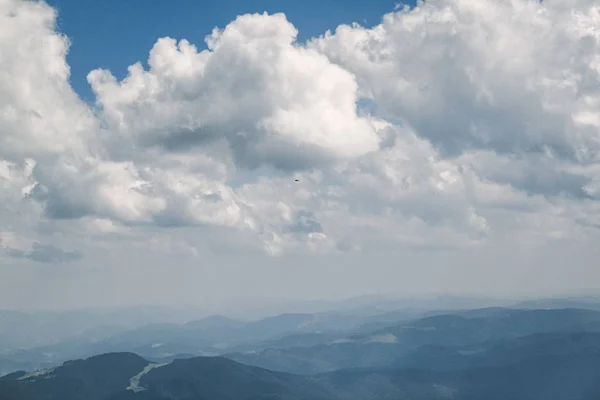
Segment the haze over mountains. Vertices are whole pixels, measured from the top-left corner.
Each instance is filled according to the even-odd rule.
[[[390,302],[371,302],[369,307],[347,307],[314,313],[287,313],[256,320],[240,320],[219,315],[175,323],[176,315],[161,324],[157,321],[133,328],[119,327],[113,333],[95,326],[91,331],[104,331],[105,337],[80,335],[78,341],[71,338],[42,346],[1,351],[0,372],[7,375],[0,379],[0,399],[5,400],[93,400],[150,399],[154,400],[301,399],[447,399],[597,399],[600,393],[600,303],[594,298],[574,299],[570,298],[519,302],[511,305],[479,308],[428,309],[433,303],[421,303],[422,307],[393,309]],[[583,308],[559,307],[576,304]]]
[[[258,342],[280,340],[279,336],[287,334],[311,334],[318,331],[340,331],[349,330],[362,324],[386,323],[413,316],[422,310],[434,309],[438,307],[460,308],[483,301],[479,299],[451,297],[415,299],[389,299],[381,297],[362,297],[340,302],[281,303],[278,308],[288,312],[276,315],[277,309],[264,308],[259,311],[256,306],[248,305],[239,308],[230,318],[211,314],[207,311],[190,309],[170,309],[162,307],[138,307],[110,310],[40,311],[34,312],[0,311],[0,356],[4,361],[0,366],[0,371],[5,373],[13,367],[26,368],[42,367],[75,358],[113,351],[135,351],[150,357],[164,357],[180,353],[200,355],[221,353],[226,350],[243,350],[248,343],[253,350]],[[494,305],[497,300],[484,300]]]

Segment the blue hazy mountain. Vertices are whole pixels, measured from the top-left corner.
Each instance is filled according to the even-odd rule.
[[[518,338],[543,333],[559,333],[600,332],[600,312],[589,310],[566,309],[552,310],[516,310],[495,308],[462,312],[458,315],[452,314],[438,315],[404,322],[368,333],[340,337],[327,343],[306,347],[283,347],[240,353],[225,354],[225,356],[240,362],[265,368],[301,374],[311,374],[358,367],[363,368],[387,366],[393,365],[397,360],[424,346],[458,347],[465,346],[475,346],[488,342]]]
[[[532,338],[507,346],[521,349],[517,357],[512,360],[510,354],[499,364],[489,360],[489,365],[476,367],[472,365],[445,371],[425,368],[401,367],[362,369],[348,369],[310,376],[293,375],[245,365],[219,357],[201,357],[178,360],[163,364],[153,364],[132,353],[114,353],[68,362],[56,368],[30,373],[19,372],[0,378],[0,399],[5,400],[254,400],[298,400],[302,399],[321,400],[409,399],[418,400],[440,399],[471,400],[479,399],[494,400],[595,400],[600,398],[600,382],[597,378],[597,372],[600,368],[600,351],[583,351],[587,343],[596,343],[597,338],[563,333],[541,346]],[[559,343],[567,344],[567,348],[547,354],[542,349]],[[574,342],[584,343],[577,352],[567,350]]]

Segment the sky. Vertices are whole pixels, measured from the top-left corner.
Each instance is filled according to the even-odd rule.
[[[383,15],[401,4],[413,5],[415,1],[401,3],[393,0],[354,1],[322,0],[293,1],[289,0],[178,0],[174,1],[164,0],[153,1],[151,6],[144,0],[121,1],[117,0],[47,0],[58,12],[57,29],[69,37],[71,45],[67,60],[71,69],[71,84],[76,93],[86,101],[94,103],[94,95],[86,79],[87,74],[93,69],[102,68],[110,69],[120,80],[126,76],[128,66],[139,61],[146,64],[148,53],[158,38],[169,37],[180,39],[184,38],[193,43],[201,50],[207,48],[204,39],[215,27],[224,27],[238,16],[248,13],[283,13],[298,29],[297,41],[302,42],[322,34],[329,29],[334,30],[338,25],[356,22],[369,27],[379,24]]]
[[[535,296],[598,290],[600,273],[597,267],[600,218],[600,9],[592,0],[435,0],[405,7],[389,1],[179,1],[0,0],[0,308],[15,309],[88,307],[149,304],[198,306],[205,309],[251,298],[329,300],[368,294],[420,295],[440,293]]]

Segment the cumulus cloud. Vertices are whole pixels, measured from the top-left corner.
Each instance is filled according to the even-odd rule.
[[[72,90],[68,82],[70,71],[65,58],[69,43],[68,39],[55,31],[56,11],[43,3],[28,1],[3,0],[0,4],[0,15],[2,19],[0,46],[3,55],[0,61],[0,158],[19,163],[27,157],[35,157],[40,160],[64,155],[69,152],[83,153],[92,138],[84,135],[96,121],[91,110],[84,105]]]
[[[511,0],[496,2],[486,1],[447,0],[422,2],[414,10],[406,9],[385,15],[382,24],[370,29],[354,26],[340,26],[335,31],[312,41],[311,46],[327,54],[331,60],[356,74],[362,94],[377,104],[377,114],[384,118],[401,121],[411,126],[418,135],[427,139],[448,158],[479,150],[489,150],[508,157],[518,156],[550,159],[541,172],[538,159],[528,168],[528,159],[521,163],[524,174],[536,177],[532,179],[520,177],[513,183],[517,186],[529,185],[526,190],[541,193],[565,191],[561,189],[550,189],[547,185],[580,186],[566,191],[577,192],[585,182],[587,177],[561,172],[552,160],[561,159],[571,163],[597,163],[600,142],[598,132],[598,81],[600,70],[598,23],[600,19],[598,8],[593,1],[570,1],[546,2]],[[535,168],[541,173],[538,184]]]
[[[597,117],[597,82],[599,70],[597,21],[600,17],[594,2],[544,2],[513,0],[494,2],[488,1],[447,0],[426,2],[411,10],[405,10],[385,15],[382,24],[370,30],[357,26],[339,26],[336,31],[313,41],[311,47],[320,49],[333,60],[356,74],[364,94],[374,100],[381,115],[399,119],[411,125],[418,134],[430,140],[446,154],[458,154],[473,148],[491,148],[498,152],[534,152],[553,151],[556,155],[578,160],[597,160],[598,143],[594,128]]]
[[[208,49],[200,52],[189,41],[166,38],[159,39],[150,52],[148,72],[138,63],[129,67],[129,75],[120,83],[108,70],[93,70],[88,77],[104,116],[116,133],[142,146],[160,146],[169,151],[185,151],[214,140],[225,140],[231,149],[237,166],[253,168],[268,164],[284,170],[308,169],[340,158],[355,157],[377,149],[378,138],[369,119],[357,115],[357,85],[353,75],[332,62],[315,50],[295,45],[296,30],[283,14],[242,15],[222,30],[215,29],[207,39]]]
[[[96,96],[95,109],[83,103],[69,86],[68,39],[55,29],[56,12],[43,2],[0,0],[0,86],[0,200],[5,203],[0,218],[7,237],[27,237],[30,247],[5,246],[10,256],[52,262],[76,261],[82,254],[44,245],[49,223],[59,227],[63,240],[79,244],[85,235],[114,234],[124,238],[146,237],[146,232],[170,232],[173,227],[235,243],[257,245],[272,255],[299,252],[337,252],[377,248],[466,248],[504,240],[527,242],[576,239],[596,230],[600,222],[584,216],[598,207],[600,73],[600,9],[590,1],[539,2],[522,0],[437,0],[387,14],[377,27],[343,26],[304,45],[296,41],[297,29],[281,14],[247,14],[208,35],[203,51],[184,39],[159,38],[149,53],[146,67],[138,61],[120,82],[109,70],[91,70],[87,78]]]

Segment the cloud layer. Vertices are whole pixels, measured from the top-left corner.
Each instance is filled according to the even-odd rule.
[[[150,51],[146,65],[141,61],[129,67],[128,74],[121,82],[108,70],[92,70],[87,78],[97,98],[94,108],[81,101],[69,84],[68,39],[55,29],[56,11],[42,2],[0,0],[0,201],[4,206],[0,212],[0,257],[48,262],[80,261],[84,248],[109,246],[109,240],[130,241],[169,237],[174,229],[187,233],[177,246],[197,251],[263,251],[272,255],[309,252],[326,253],[388,249],[468,249],[496,243],[532,244],[559,241],[591,241],[597,237],[600,190],[600,9],[591,0],[544,2],[520,0],[437,0],[387,14],[377,27],[342,26],[304,44],[296,42],[297,29],[281,14],[245,14],[207,36],[204,51],[185,39],[159,38]]]

